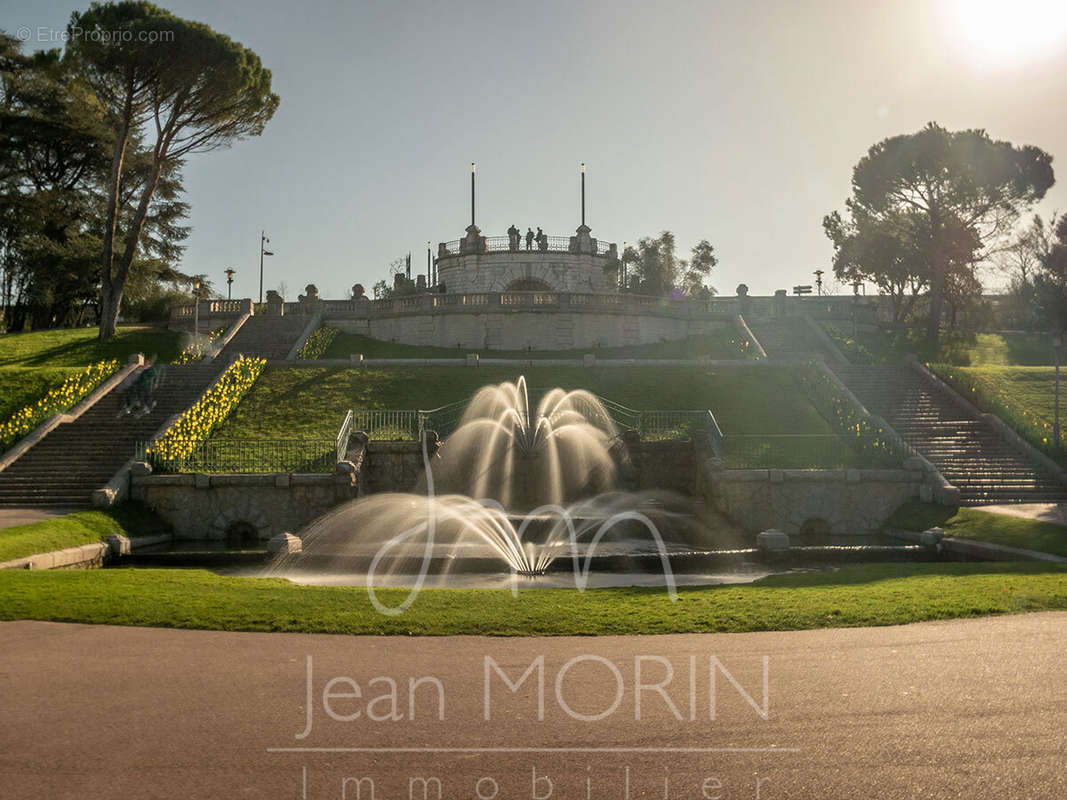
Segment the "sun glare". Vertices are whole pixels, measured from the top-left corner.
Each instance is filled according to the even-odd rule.
[[[1064,47],[1067,40],[1067,4],[1061,0],[956,0],[952,14],[955,30],[964,45],[990,60],[1023,60],[1046,53],[1056,47]]]

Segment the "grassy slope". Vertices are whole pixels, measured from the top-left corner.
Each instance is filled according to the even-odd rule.
[[[1067,557],[1067,526],[1046,522],[993,513],[971,508],[957,508],[911,502],[897,510],[885,525],[906,530],[922,531],[935,526],[943,527],[948,535],[1045,552]]]
[[[996,414],[1032,444],[1062,464],[1067,464],[1067,449],[1056,449],[1053,444],[1054,397],[1055,391],[1054,368],[1037,366],[1025,367],[998,366],[960,367],[933,364],[932,368],[961,394],[972,400],[979,408]]]
[[[181,349],[181,333],[160,328],[122,327],[114,340],[105,343],[97,340],[97,329],[93,328],[48,330],[0,336],[0,366],[45,367],[82,366],[107,358],[118,358],[124,363],[131,354],[140,352],[148,356],[156,355],[161,361],[169,362],[177,356]]]
[[[113,532],[130,536],[145,535],[165,531],[168,526],[157,517],[138,505],[123,505],[107,511],[85,511],[0,530],[0,561],[4,561],[101,541]]]
[[[340,333],[329,347],[324,358],[347,358],[352,354],[362,354],[367,358],[457,358],[476,352],[487,358],[580,358],[587,353],[593,353],[602,358],[693,358],[710,357],[720,359],[743,359],[748,357],[742,351],[743,338],[734,325],[731,324],[715,331],[681,340],[634,346],[564,350],[496,350],[410,345],[384,341],[357,334]]]
[[[981,367],[956,367],[958,371],[975,379],[981,393],[1010,404],[1043,424],[1050,430],[1054,416],[1054,403],[1055,383],[1053,367],[1023,367],[985,366]],[[1067,379],[1067,372],[1060,376]]]
[[[925,332],[917,328],[905,330],[859,330],[854,340],[849,323],[830,323],[825,326],[853,363],[899,363],[910,353],[915,353],[923,360],[935,360],[955,365],[973,366],[1052,365],[1054,356],[1049,336],[1040,334],[1002,334],[994,333],[960,334],[946,331],[942,333],[941,352],[937,359],[932,358],[925,345]]]
[[[334,436],[348,408],[430,409],[467,398],[484,385],[518,378],[519,371],[511,368],[419,367],[347,369],[269,367],[239,406],[215,433],[213,438],[289,438]],[[594,368],[527,367],[521,370],[531,387],[586,388],[617,402],[639,409],[712,409],[725,433],[830,433],[829,427],[805,398],[792,370],[773,367],[687,368],[674,367]]]
[[[17,411],[34,403],[45,395],[51,388],[59,386],[77,368],[42,368],[4,367],[0,370],[0,422],[7,420]]]
[[[264,631],[299,631],[350,634],[436,635],[452,634],[543,635],[657,634],[687,632],[733,632],[899,624],[918,621],[1048,609],[1067,609],[1067,567],[1033,564],[948,563],[851,566],[835,572],[776,576],[754,584],[680,589],[678,602],[671,602],[663,589],[525,590],[515,599],[508,590],[425,590],[404,614],[389,618],[372,610],[365,587],[303,587],[278,579],[232,578],[197,570],[6,571],[0,574],[0,619],[32,619],[149,626]],[[406,590],[381,590],[378,598],[389,607],[401,603]]]

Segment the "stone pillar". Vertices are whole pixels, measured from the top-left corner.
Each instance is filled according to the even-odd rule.
[[[569,249],[571,253],[578,254],[596,254],[596,240],[590,236],[591,229],[587,226],[583,224],[576,229],[576,235],[570,238]]]
[[[305,294],[298,297],[298,300],[301,306],[301,312],[305,314],[312,314],[319,310],[321,302],[317,288],[314,284],[308,284],[305,288]]]
[[[486,237],[480,235],[480,230],[476,225],[472,224],[466,228],[466,235],[460,242],[461,254],[478,254],[485,253],[487,248]]]
[[[787,294],[787,290],[783,289],[775,290],[773,302],[774,316],[780,318],[786,316],[786,304],[788,299]]]
[[[284,316],[284,299],[276,290],[267,290],[267,312],[269,316]]]

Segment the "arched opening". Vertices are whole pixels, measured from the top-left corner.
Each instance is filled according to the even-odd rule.
[[[821,540],[829,538],[831,534],[830,524],[825,519],[819,518],[813,518],[805,521],[801,524],[798,535],[806,540]]]
[[[238,549],[243,549],[255,547],[259,544],[259,534],[257,528],[247,521],[239,520],[231,523],[227,528],[225,532],[226,547]]]
[[[522,278],[514,281],[507,286],[505,292],[550,292],[555,290],[545,282],[540,280],[529,278]]]

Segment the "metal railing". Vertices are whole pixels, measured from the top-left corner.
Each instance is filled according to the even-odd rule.
[[[508,236],[483,236],[484,248],[481,253],[513,252],[517,253],[536,252],[563,253],[576,254],[576,250],[572,248],[572,236],[544,236],[540,242],[534,240],[528,248],[526,245],[525,233],[519,236],[518,246],[514,247]],[[454,240],[439,244],[438,257],[448,257],[462,255],[463,240]],[[593,239],[597,256],[607,256],[615,243]]]
[[[722,437],[722,455],[727,469],[829,469],[890,468],[899,467],[900,460],[882,437],[871,435],[850,436],[833,434],[821,434],[739,435],[729,434]]]
[[[167,444],[182,455],[164,457],[143,441],[137,445],[136,459],[150,464],[156,473],[232,473],[245,474],[268,473],[333,473],[337,459],[338,440],[322,439],[214,439],[200,442],[192,440],[171,440]]]
[[[416,410],[374,409],[355,409],[352,413],[352,429],[366,433],[370,439],[381,441],[404,440],[418,440],[420,432],[420,412]]]
[[[636,429],[643,440],[655,440],[690,439],[704,434],[711,440],[713,429],[717,430],[713,415],[707,410],[643,410],[638,412],[638,425]]]
[[[342,423],[336,439],[336,460],[341,461],[345,459],[352,430],[352,425],[354,416],[354,412],[350,409],[347,413]]]

